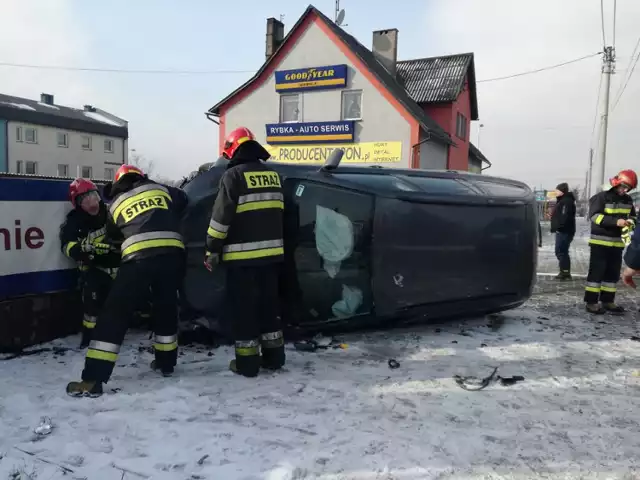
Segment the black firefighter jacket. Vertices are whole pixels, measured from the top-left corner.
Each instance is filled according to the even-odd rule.
[[[576,231],[576,211],[575,198],[572,192],[568,192],[559,197],[551,218],[551,233],[559,232],[574,236]]]
[[[221,255],[221,259],[229,266],[266,265],[282,262],[284,257],[283,236],[283,223],[284,201],[280,175],[255,157],[241,157],[240,153],[229,164],[221,179],[219,191],[215,201],[206,238],[207,252]]]
[[[77,262],[80,269],[84,271],[91,267],[106,269],[118,268],[120,261],[120,251],[112,251],[102,254],[93,254],[83,251],[81,243],[85,242],[93,245],[105,242],[107,215],[107,208],[101,201],[98,215],[93,216],[87,213],[79,207],[72,210],[67,214],[65,222],[60,227],[59,235],[62,251],[66,256]]]
[[[621,238],[622,229],[616,225],[619,219],[635,219],[636,214],[632,199],[628,194],[619,195],[614,188],[598,193],[590,198],[589,215],[591,222],[591,234],[589,242],[592,245],[597,245],[609,247],[624,248],[624,244]]]
[[[122,262],[130,261],[178,251],[184,252],[184,245],[180,230],[180,220],[188,201],[185,193],[178,188],[162,185],[146,178],[136,176],[129,178],[125,177],[116,184],[107,185],[104,190],[109,212],[107,223],[107,237],[111,242],[120,243]]]

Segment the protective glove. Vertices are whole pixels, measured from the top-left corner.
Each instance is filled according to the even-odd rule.
[[[211,273],[215,267],[216,266],[217,266],[220,261],[220,255],[216,253],[212,253],[207,251],[205,255],[204,265]]]
[[[627,219],[628,225],[624,227],[622,227],[621,232],[621,238],[625,246],[628,246],[631,242],[631,238],[634,231],[636,225],[634,219]]]
[[[94,244],[93,245],[93,252],[97,255],[105,255],[111,252],[112,248],[111,245],[103,243],[96,243]]]

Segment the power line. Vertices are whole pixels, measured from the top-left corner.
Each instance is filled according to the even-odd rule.
[[[506,76],[487,79],[479,80],[475,83],[481,83],[486,82],[503,80],[517,77],[536,73],[557,68],[567,65],[575,63],[602,54],[602,52],[598,52],[593,54],[588,55],[568,61],[561,63],[545,67],[540,68]]]
[[[112,68],[82,67],[51,65],[0,62],[0,67],[24,68],[49,70],[72,71],[80,71],[104,73],[133,74],[149,74],[202,75],[230,74],[249,73],[255,73],[255,70],[185,70],[163,69],[148,70],[138,69],[120,69]],[[557,68],[584,60],[601,54],[603,52],[598,52],[593,54],[578,58],[562,63],[501,77],[478,80],[477,83],[489,82],[503,80],[536,73]]]
[[[627,70],[629,72],[625,81],[619,89],[617,94],[613,105],[611,111],[615,110],[634,72],[636,66],[640,57],[640,51],[637,50],[640,46],[640,37],[639,37],[634,48]],[[635,60],[633,59],[635,55]]]
[[[165,69],[153,70],[131,69],[99,68],[44,65],[39,65],[16,63],[0,62],[0,66],[20,68],[51,70],[74,71],[82,71],[108,73],[159,74],[199,75],[225,74],[244,73],[255,73],[255,71],[245,70],[204,70],[200,71],[194,70],[181,70]]]
[[[606,46],[605,24],[604,13],[604,0],[600,0],[601,6],[601,19],[602,39],[603,44],[601,45]]]

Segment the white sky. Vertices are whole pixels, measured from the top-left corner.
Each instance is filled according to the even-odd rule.
[[[349,2],[349,30],[368,46],[371,39],[360,32],[384,27],[385,22],[407,17],[407,25],[386,25],[400,27],[399,58],[475,51],[477,79],[497,77],[566,61],[601,50],[600,2],[596,0],[424,0],[423,28],[413,13],[394,11],[390,20],[381,19],[379,13],[386,3],[375,2],[376,19],[363,18],[361,0]],[[596,57],[567,67],[510,80],[478,84],[480,123],[484,124],[480,138],[480,148],[495,165],[487,173],[524,180],[530,185],[552,188],[560,181],[584,185],[600,74],[600,59]],[[162,175],[177,177],[216,157],[217,129],[204,119],[203,112],[245,79],[248,75],[182,80],[153,77],[128,78],[79,73],[0,67],[0,92],[37,99],[41,92],[54,93],[58,103],[78,107],[88,102],[130,120],[131,147],[154,159]],[[224,68],[225,45],[218,41],[202,46],[214,32],[202,33],[197,45],[206,49],[214,60],[204,64],[176,65],[176,58],[190,53],[179,45],[163,59],[157,45],[145,41],[147,24],[121,42],[140,41],[128,52],[118,51],[109,59],[101,53],[110,49],[107,26],[102,25],[104,39],[94,32],[101,24],[88,22],[77,13],[90,8],[99,13],[101,5],[70,0],[1,0],[3,22],[0,31],[0,61],[37,64],[135,68]],[[623,168],[639,168],[640,147],[635,137],[640,124],[635,109],[640,100],[640,72],[635,73],[620,104],[611,116],[606,177]],[[610,89],[614,100],[640,31],[640,0],[618,0],[617,38],[618,68]],[[303,6],[291,1],[278,0],[276,8],[287,12],[285,23],[290,27]],[[605,0],[607,15],[607,36],[611,42],[613,0]],[[251,64],[263,54],[263,43],[252,46]],[[330,15],[333,2],[323,1],[316,4]],[[135,3],[136,15],[154,14]],[[479,141],[476,124],[472,128],[472,142]],[[268,12],[256,11],[262,26]],[[162,2],[164,18],[173,6]],[[166,92],[161,102],[152,101],[159,92]],[[153,31],[156,36],[173,34]],[[212,5],[198,4],[202,10]],[[245,15],[244,7],[236,15]]]

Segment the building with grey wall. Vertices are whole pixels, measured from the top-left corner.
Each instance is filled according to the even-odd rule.
[[[112,180],[115,172],[120,165],[127,162],[128,152],[128,123],[124,120],[96,107],[87,104],[81,109],[77,109],[55,104],[53,95],[42,93],[40,101],[0,94],[0,172],[66,177],[80,177],[103,180]]]

